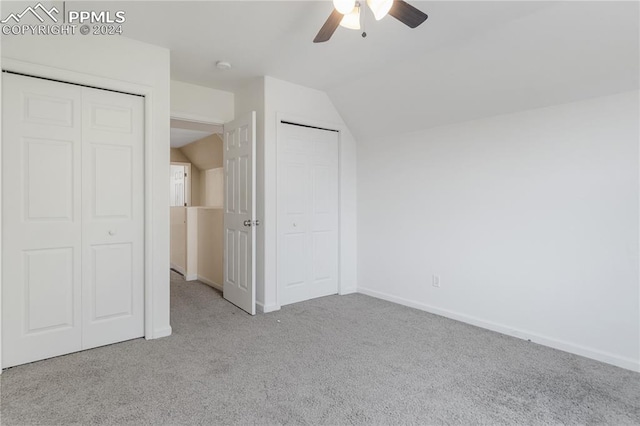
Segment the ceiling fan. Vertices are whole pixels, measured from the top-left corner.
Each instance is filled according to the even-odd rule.
[[[327,42],[332,36],[339,25],[351,29],[360,29],[360,22],[361,2],[354,0],[333,0],[334,9],[329,17],[318,33],[313,41],[315,43]],[[379,20],[388,14],[400,21],[411,28],[415,28],[424,22],[429,16],[426,14],[402,0],[366,0],[367,4],[373,13],[376,20]],[[366,37],[366,33],[363,33],[363,37]]]

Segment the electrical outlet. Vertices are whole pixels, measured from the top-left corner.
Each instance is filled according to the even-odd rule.
[[[433,287],[440,288],[440,276],[438,275],[432,275],[432,283]]]

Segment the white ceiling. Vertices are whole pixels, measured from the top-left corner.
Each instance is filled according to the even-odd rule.
[[[213,134],[222,134],[223,130],[223,126],[204,123],[193,122],[177,119],[170,119],[170,144],[171,148],[180,148],[196,141],[212,135]]]
[[[389,16],[378,22],[368,19],[366,40],[356,31],[339,28],[330,42],[313,45],[312,40],[332,9],[331,1],[177,1],[145,2],[84,2],[86,9],[125,10],[127,15],[123,36],[171,48],[171,79],[232,91],[252,77],[266,75],[326,91],[357,138],[385,137],[399,130],[407,131],[639,88],[638,2],[453,1],[439,2],[409,1],[430,15],[426,23],[413,31]],[[217,59],[233,63],[233,70],[223,72],[215,69]]]
[[[639,6],[637,2],[569,2],[556,3],[535,13],[501,24],[471,38],[452,43],[421,55],[370,73],[355,81],[330,88],[328,94],[355,134],[362,138],[387,137],[397,131],[411,132],[426,128],[596,97],[640,88]],[[520,3],[512,2],[511,6],[518,7]]]
[[[549,6],[543,2],[434,2],[410,1],[431,16],[426,23],[413,30],[391,17],[375,22],[370,14],[366,21],[368,37],[363,39],[359,32],[339,27],[330,42],[319,44],[311,42],[332,10],[332,1],[126,1],[121,2],[73,2],[74,7],[90,9],[125,10],[127,18],[124,28],[124,36],[171,48],[172,78],[179,80],[225,90],[233,90],[252,77],[267,75],[318,89],[325,90],[391,64],[462,39],[468,38],[521,16]],[[224,60],[233,63],[233,70],[225,72],[215,69],[216,60]]]

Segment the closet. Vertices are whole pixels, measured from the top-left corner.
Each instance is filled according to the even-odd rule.
[[[286,122],[281,122],[278,126],[277,153],[277,219],[277,273],[280,305],[285,305],[338,293],[339,279],[339,132]]]
[[[2,368],[144,336],[144,159],[144,97],[7,73],[3,73],[2,116]]]

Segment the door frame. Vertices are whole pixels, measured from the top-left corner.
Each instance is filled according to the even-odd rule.
[[[152,197],[154,185],[152,177],[152,117],[154,89],[150,86],[127,82],[38,64],[30,63],[2,57],[2,71],[7,71],[32,77],[48,79],[88,86],[100,89],[122,92],[129,94],[144,96],[144,141],[143,145],[144,173],[144,222],[143,227],[144,237],[144,264],[143,268],[144,280],[144,332],[146,340],[161,337],[165,335],[154,335],[153,320],[153,310],[152,255],[153,251],[152,228],[153,219],[152,210]],[[0,227],[0,291],[2,287],[1,260],[2,259],[1,232]],[[1,326],[2,312],[0,299],[0,348],[2,343]],[[0,224],[2,220],[2,197],[0,197]],[[0,180],[2,175],[2,162],[0,157]],[[0,353],[0,366],[1,364],[1,351]]]
[[[318,120],[293,114],[277,112],[276,115],[276,142],[275,151],[276,155],[275,162],[275,181],[274,202],[276,215],[273,219],[274,223],[275,239],[274,243],[277,249],[279,241],[279,235],[277,227],[278,198],[279,184],[277,167],[278,169],[279,149],[281,139],[280,126],[282,121],[286,121],[304,126],[316,127],[337,132],[338,136],[338,245],[338,294],[342,295],[350,293],[344,286],[342,278],[343,269],[342,254],[343,249],[342,216],[342,210],[343,206],[342,199],[343,164],[342,157],[342,152],[343,136],[345,127],[337,123]],[[281,306],[281,294],[278,265],[277,250],[274,256],[275,266],[276,305],[279,310]]]

